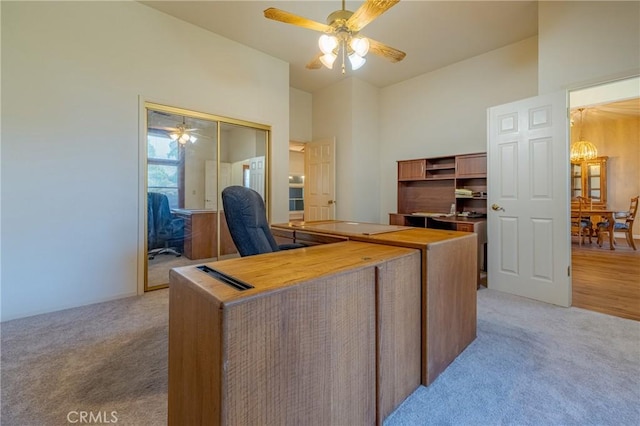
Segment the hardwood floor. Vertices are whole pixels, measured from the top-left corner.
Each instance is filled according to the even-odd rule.
[[[640,321],[640,250],[636,251],[629,247],[624,238],[617,238],[616,251],[609,250],[608,243],[599,248],[596,242],[579,245],[575,237],[572,242],[572,306],[616,316]]]

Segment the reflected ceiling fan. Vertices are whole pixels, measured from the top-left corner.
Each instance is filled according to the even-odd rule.
[[[406,53],[359,34],[363,28],[400,1],[398,0],[366,0],[354,13],[345,9],[345,0],[342,0],[342,9],[332,12],[327,19],[327,25],[275,8],[268,8],[263,12],[266,18],[325,33],[319,38],[320,53],[305,66],[309,69],[318,69],[324,65],[331,70],[337,57],[342,55],[342,73],[345,74],[345,57],[348,57],[353,71],[359,68],[366,62],[365,56],[369,51],[393,62],[398,62],[405,58]]]
[[[150,127],[158,130],[162,130],[166,131],[170,139],[178,142],[183,145],[189,142],[193,143],[197,141],[197,137],[192,133],[200,129],[195,128],[188,128],[186,124],[186,120],[185,116],[182,116],[183,121],[175,127],[149,126]]]

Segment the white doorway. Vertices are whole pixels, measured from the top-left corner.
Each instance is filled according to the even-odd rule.
[[[335,175],[335,165],[336,161],[335,152],[335,138],[332,137],[307,143],[305,149],[304,213],[305,221],[327,220],[331,220],[335,219],[336,200]]]

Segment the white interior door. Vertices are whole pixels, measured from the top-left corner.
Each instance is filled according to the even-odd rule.
[[[250,167],[250,179],[249,177],[250,188],[253,189],[260,194],[263,199],[265,199],[265,156],[260,156],[249,159]]]
[[[304,221],[325,220],[330,220],[335,219],[335,195],[336,191],[335,186],[335,138],[329,138],[307,143],[305,147],[305,170],[304,193]]]
[[[205,160],[205,200],[204,207],[205,209],[216,210],[217,208],[217,191],[218,185],[216,160]]]
[[[490,288],[562,306],[571,306],[569,211],[568,191],[569,181],[567,94],[562,92],[527,99],[494,107],[488,109],[488,246],[491,250],[488,259],[488,284]]]

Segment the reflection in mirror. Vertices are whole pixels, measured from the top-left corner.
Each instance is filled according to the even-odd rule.
[[[222,256],[236,256],[237,252],[227,228],[221,201],[221,190],[230,185],[243,185],[255,189],[266,201],[267,175],[268,129],[251,127],[252,123],[232,124],[219,117],[155,104],[147,104],[147,251],[145,291],[166,287],[168,283],[168,273],[171,268],[214,261]]]
[[[230,185],[239,185],[251,188],[258,192],[267,204],[266,189],[266,167],[267,131],[233,124],[221,123],[221,134],[220,147],[221,165],[225,164],[225,170],[228,170],[228,175],[224,177],[225,181],[221,189]]]

